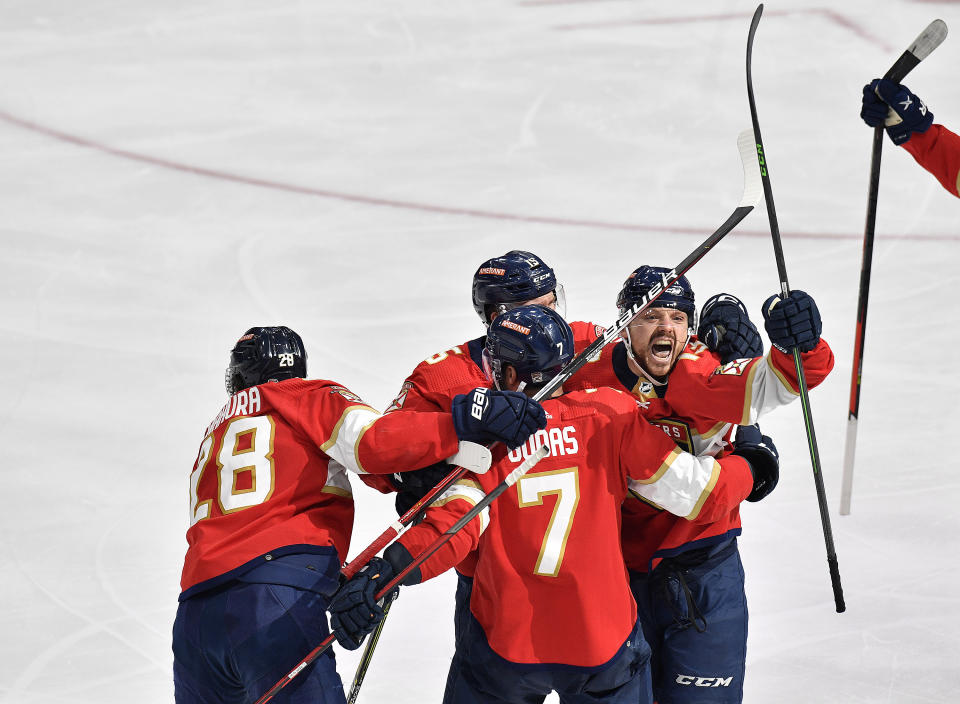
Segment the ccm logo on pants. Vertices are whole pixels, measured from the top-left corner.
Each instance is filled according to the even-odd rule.
[[[681,674],[677,676],[676,683],[683,685],[691,685],[699,687],[726,687],[732,684],[733,677],[722,678],[716,677],[700,677]]]

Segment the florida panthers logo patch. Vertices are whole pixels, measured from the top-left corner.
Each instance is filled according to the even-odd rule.
[[[739,376],[744,374],[747,370],[748,365],[754,360],[747,358],[734,360],[717,368],[713,373],[715,375],[735,375]]]
[[[364,401],[358,396],[344,387],[340,386],[334,386],[329,389],[331,394],[335,393],[341,395],[350,402],[364,403]]]
[[[407,395],[413,384],[409,381],[405,381],[403,384],[399,393],[387,408],[385,412],[388,412],[402,408],[405,402]]]

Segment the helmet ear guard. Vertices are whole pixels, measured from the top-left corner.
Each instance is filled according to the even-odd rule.
[[[249,329],[237,342],[231,351],[228,365],[225,371],[225,387],[228,394],[234,394],[241,390],[267,382],[306,377],[306,352],[301,337],[293,330],[284,326],[275,327],[254,327]]]
[[[474,274],[472,286],[472,299],[474,308],[484,325],[489,325],[491,313],[501,314],[520,305],[554,292],[558,309],[565,304],[562,288],[558,283],[554,270],[534,254],[526,251],[515,250],[483,262]]]

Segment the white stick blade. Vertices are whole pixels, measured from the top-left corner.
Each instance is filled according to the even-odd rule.
[[[853,475],[857,434],[857,419],[852,417],[848,419],[842,479],[840,506],[840,515],[850,515],[853,483]]]
[[[946,23],[942,20],[936,19],[921,33],[909,48],[908,51],[922,61],[943,42],[947,35],[948,30]]]
[[[763,197],[763,188],[760,164],[760,156],[752,128],[740,133],[738,137],[738,145],[744,173],[744,184],[743,195],[739,204],[740,207],[756,207]]]

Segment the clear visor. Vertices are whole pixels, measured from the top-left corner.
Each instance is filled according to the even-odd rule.
[[[558,283],[555,289],[549,293],[537,298],[525,301],[498,304],[497,309],[498,315],[519,307],[529,305],[542,305],[550,308],[556,311],[562,318],[566,319],[566,306],[565,293],[562,284]]]
[[[238,390],[234,388],[233,383],[235,368],[233,364],[228,364],[224,373],[224,378],[225,388],[228,394],[232,396]]]
[[[497,374],[494,373],[499,371],[499,364],[492,359],[487,349],[484,348],[481,356],[483,372],[486,377],[493,385],[496,390],[501,390],[497,378]]]

